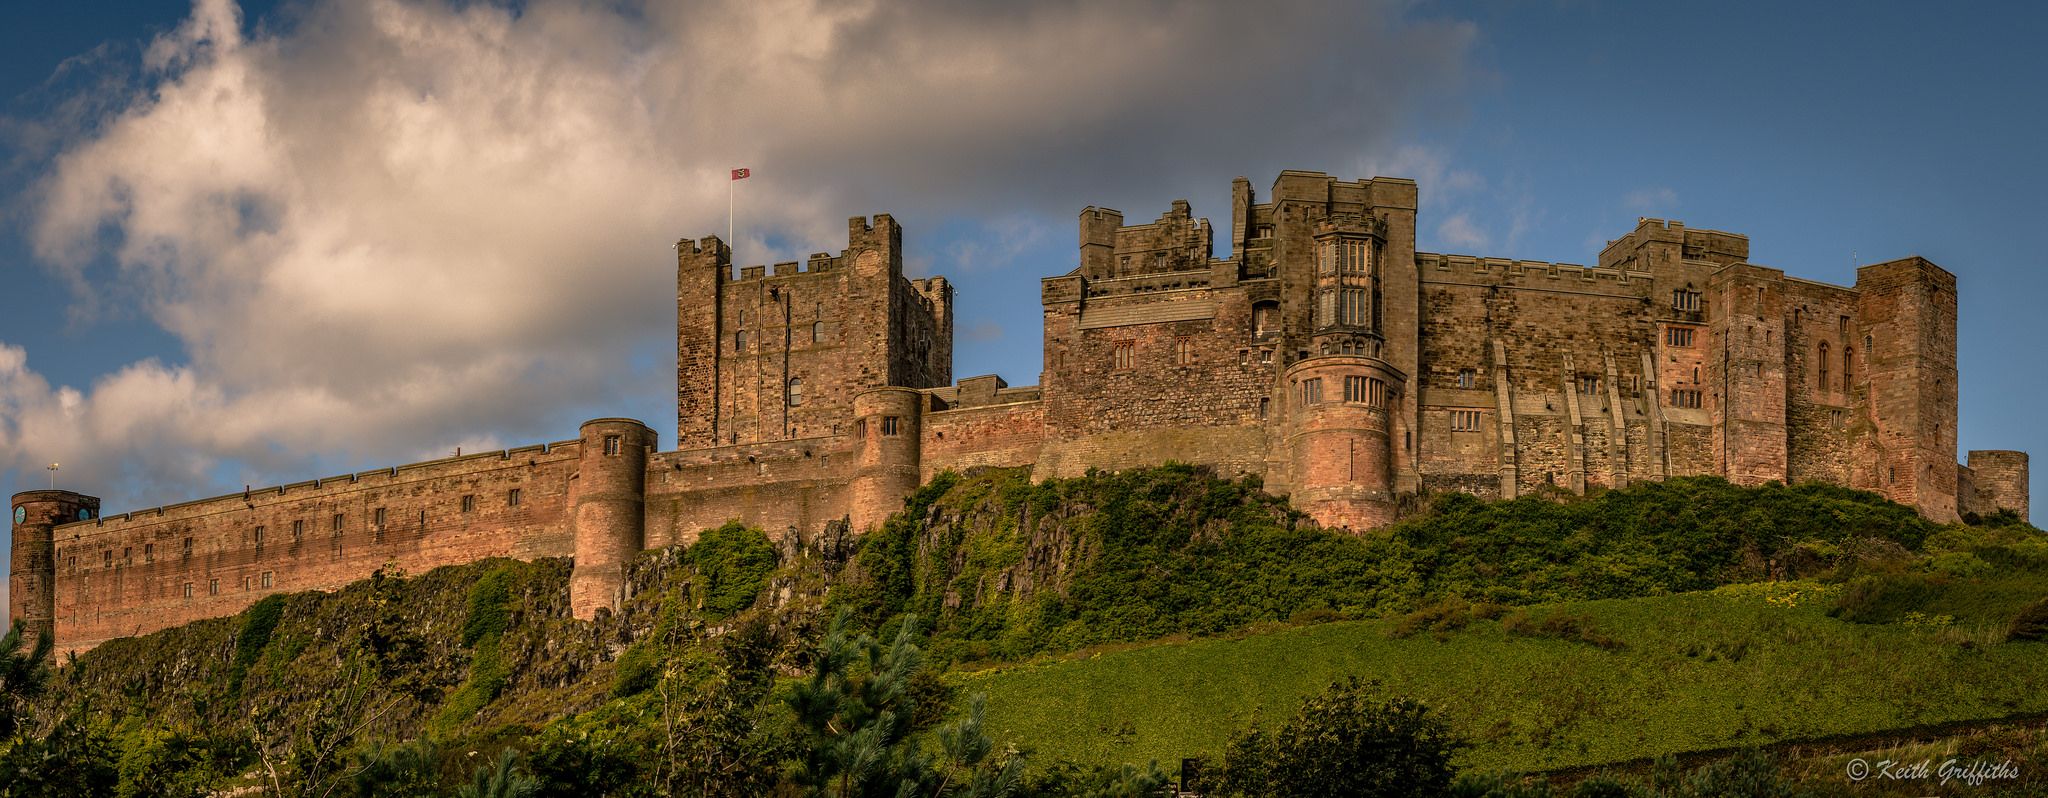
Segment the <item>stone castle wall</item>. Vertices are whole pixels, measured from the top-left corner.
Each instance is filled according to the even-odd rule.
[[[1388,177],[1344,182],[1316,172],[1283,171],[1262,203],[1245,179],[1234,182],[1228,230],[1215,229],[1179,201],[1153,221],[1128,226],[1118,211],[1090,207],[1080,214],[1076,269],[1042,281],[1044,367],[1038,385],[1013,387],[994,374],[952,382],[952,286],[942,277],[913,280],[902,275],[902,230],[889,215],[849,219],[847,248],[797,262],[735,269],[718,238],[678,242],[677,442],[664,452],[653,430],[626,418],[586,422],[575,441],[419,463],[100,518],[95,498],[61,491],[17,494],[13,615],[52,627],[65,650],[237,611],[269,592],[335,588],[387,566],[414,572],[489,556],[573,556],[572,609],[587,618],[618,605],[625,561],[641,549],[692,543],[701,531],[737,519],[780,536],[810,534],[843,519],[858,533],[881,523],[917,485],[945,469],[1030,466],[1039,479],[1182,460],[1258,479],[1325,523],[1365,530],[1390,521],[1404,494],[1451,489],[1499,499],[1548,488],[1582,492],[1683,475],[1719,474],[1741,484],[1817,480],[1880,492],[1938,520],[2028,509],[2026,454],[1978,451],[1956,465],[1955,276],[1917,257],[1863,267],[1854,286],[1823,285],[1750,263],[1746,237],[1648,218],[1601,250],[1595,267],[1415,252],[1416,184]]]

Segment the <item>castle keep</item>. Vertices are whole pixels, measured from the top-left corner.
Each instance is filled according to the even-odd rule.
[[[716,238],[679,242],[676,449],[662,452],[655,431],[634,419],[595,419],[572,440],[319,479],[106,517],[95,498],[63,490],[14,495],[12,616],[55,631],[61,651],[238,611],[269,592],[338,588],[388,564],[412,572],[488,557],[573,557],[572,608],[592,618],[622,598],[622,564],[641,550],[691,542],[698,531],[735,518],[785,536],[843,520],[857,533],[880,523],[920,483],[942,469],[1027,465],[1040,479],[1183,460],[1256,477],[1322,522],[1362,531],[1393,521],[1402,496],[1449,489],[1500,499],[1551,486],[1576,493],[1681,475],[1718,474],[1740,484],[1818,480],[1878,492],[1942,521],[2005,509],[2028,514],[2028,456],[2012,451],[1975,451],[1957,465],[1956,277],[1918,256],[1860,267],[1854,286],[1823,285],[1750,263],[1747,237],[1648,218],[1600,251],[1594,267],[1416,252],[1417,185],[1402,179],[1339,180],[1318,172],[1283,171],[1263,199],[1240,177],[1222,232],[1178,201],[1154,221],[1131,225],[1114,209],[1081,211],[1077,268],[1042,281],[1044,367],[1035,386],[1014,387],[994,375],[952,380],[953,291],[945,278],[905,279],[900,228],[888,215],[851,219],[846,250],[733,273],[728,245]]]

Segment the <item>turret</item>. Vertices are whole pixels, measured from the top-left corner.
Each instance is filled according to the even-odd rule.
[[[9,618],[23,621],[28,635],[53,634],[55,583],[53,528],[61,524],[95,519],[99,513],[100,499],[64,490],[35,490],[15,494],[11,501],[12,538]]]
[[[657,448],[656,433],[637,420],[609,418],[585,422],[580,429],[579,468],[572,491],[573,503],[574,563],[571,582],[571,611],[578,619],[593,620],[600,609],[616,610],[623,597],[626,564],[645,547],[645,481],[648,458]]]
[[[1290,408],[1285,425],[1293,503],[1323,524],[1362,530],[1380,527],[1394,520],[1394,471],[1391,444],[1391,419],[1406,377],[1374,357],[1337,355],[1308,358],[1289,368],[1284,378]]]
[[[866,532],[880,524],[903,506],[903,499],[915,491],[920,482],[920,430],[923,395],[915,390],[895,387],[886,387],[860,393],[854,398],[855,433],[859,441],[857,471],[851,485],[851,527],[856,533]]]

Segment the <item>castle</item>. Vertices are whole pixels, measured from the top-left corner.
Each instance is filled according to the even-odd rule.
[[[899,226],[888,215],[851,219],[846,250],[732,274],[729,247],[715,237],[677,245],[677,446],[662,452],[655,431],[633,419],[590,420],[573,440],[341,475],[106,517],[93,497],[57,489],[13,496],[12,616],[54,631],[61,651],[235,612],[271,592],[337,588],[388,564],[413,572],[488,557],[573,557],[572,611],[590,619],[621,600],[623,563],[645,549],[691,542],[698,531],[736,518],[779,534],[810,532],[842,518],[856,532],[874,527],[938,470],[1027,465],[1039,479],[1183,460],[1256,477],[1323,523],[1362,531],[1390,522],[1405,495],[1452,489],[1498,499],[1552,486],[1575,493],[1680,475],[1719,474],[1739,484],[1817,480],[1875,491],[1942,521],[2003,509],[2028,513],[2028,457],[2017,451],[1974,451],[1958,466],[1955,276],[1918,256],[1860,267],[1854,287],[1819,284],[1748,262],[1747,237],[1648,218],[1605,247],[1593,267],[1416,252],[1417,184],[1401,179],[1340,180],[1317,172],[1284,171],[1261,202],[1246,179],[1234,181],[1225,258],[1213,257],[1214,229],[1182,200],[1152,222],[1128,225],[1118,211],[1091,207],[1080,212],[1078,268],[1042,281],[1044,369],[1036,386],[1013,387],[995,375],[952,380],[953,291],[945,278],[906,279]]]

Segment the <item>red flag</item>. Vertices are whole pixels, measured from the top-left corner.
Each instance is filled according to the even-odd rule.
[[[746,168],[736,168],[731,171],[731,179],[735,181],[750,177],[750,169]]]

